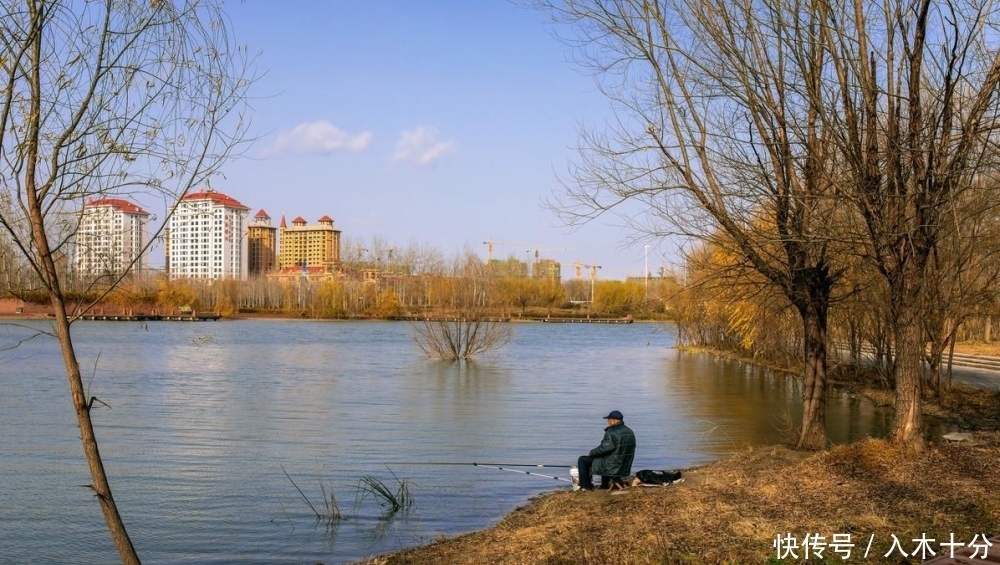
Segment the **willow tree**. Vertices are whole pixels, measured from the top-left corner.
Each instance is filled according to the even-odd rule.
[[[828,312],[837,272],[833,265],[827,227],[835,216],[836,191],[826,173],[835,163],[820,103],[830,37],[817,7],[778,0],[735,2],[728,0],[540,0],[559,22],[572,26],[567,38],[578,46],[583,62],[594,70],[599,86],[620,111],[616,129],[584,132],[581,159],[564,191],[551,204],[570,223],[584,222],[606,213],[621,215],[637,239],[678,236],[701,239],[738,256],[784,294],[799,314],[804,340],[804,376],[803,415],[797,447],[822,448],[826,446],[825,411]]]
[[[140,562],[114,500],[95,437],[91,409],[95,399],[86,397],[71,334],[71,323],[80,312],[69,308],[65,296],[66,268],[78,215],[86,201],[95,197],[161,197],[168,211],[193,186],[205,183],[242,145],[246,125],[242,118],[246,90],[252,81],[246,49],[235,45],[219,3],[212,0],[93,1],[55,0],[4,0],[0,8],[0,159],[0,227],[50,299],[54,316],[51,333],[58,337],[93,490],[123,564]],[[107,292],[127,274],[127,270],[101,287]]]

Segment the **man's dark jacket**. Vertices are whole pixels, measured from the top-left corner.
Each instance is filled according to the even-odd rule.
[[[606,427],[603,440],[599,446],[591,450],[589,455],[594,458],[592,473],[596,475],[616,477],[626,476],[630,474],[636,447],[636,439],[633,431],[622,422]]]

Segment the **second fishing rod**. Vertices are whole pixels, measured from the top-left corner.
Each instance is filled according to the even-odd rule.
[[[432,466],[471,466],[517,473],[532,476],[551,479],[566,482],[573,483],[573,479],[545,474],[514,468],[517,467],[548,468],[559,468],[570,469],[574,466],[568,465],[534,464],[512,463],[489,463],[467,462],[392,462],[385,465],[398,465],[402,466],[409,465]]]
[[[503,463],[489,462],[485,463],[471,462],[424,462],[399,461],[385,463],[386,465],[415,466],[485,466],[508,467],[525,467],[548,468],[570,468],[574,465],[537,464],[511,463]]]

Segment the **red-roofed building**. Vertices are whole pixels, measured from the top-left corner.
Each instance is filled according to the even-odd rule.
[[[80,276],[118,276],[130,270],[134,273],[142,273],[146,264],[144,252],[148,244],[148,234],[147,225],[149,214],[136,204],[121,198],[103,197],[88,199],[81,212],[79,225],[74,240],[73,263],[74,271]]]
[[[248,231],[248,273],[250,277],[264,276],[275,269],[277,264],[277,230],[271,223],[271,217],[261,208],[250,223]]]
[[[170,219],[166,235],[166,264],[170,278],[236,279],[243,280],[248,276],[248,241],[247,237],[249,208],[226,194],[208,190],[186,194],[178,203]]]

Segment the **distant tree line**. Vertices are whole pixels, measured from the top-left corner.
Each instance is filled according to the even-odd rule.
[[[648,281],[568,280],[511,276],[468,252],[450,261],[423,261],[423,269],[407,263],[403,257],[397,257],[395,263],[382,265],[358,261],[345,263],[344,272],[326,277],[258,277],[243,281],[231,280],[168,279],[162,275],[130,277],[108,290],[91,279],[74,284],[70,276],[65,293],[71,301],[100,311],[131,312],[175,312],[182,308],[215,312],[231,317],[242,313],[323,319],[386,319],[452,315],[474,305],[480,315],[494,317],[558,316],[633,317],[640,319],[667,319],[671,314],[670,300],[679,290],[675,276],[651,277]],[[49,301],[46,293],[27,286],[16,295],[26,300],[41,303]],[[426,268],[430,263],[439,266],[433,269]]]

